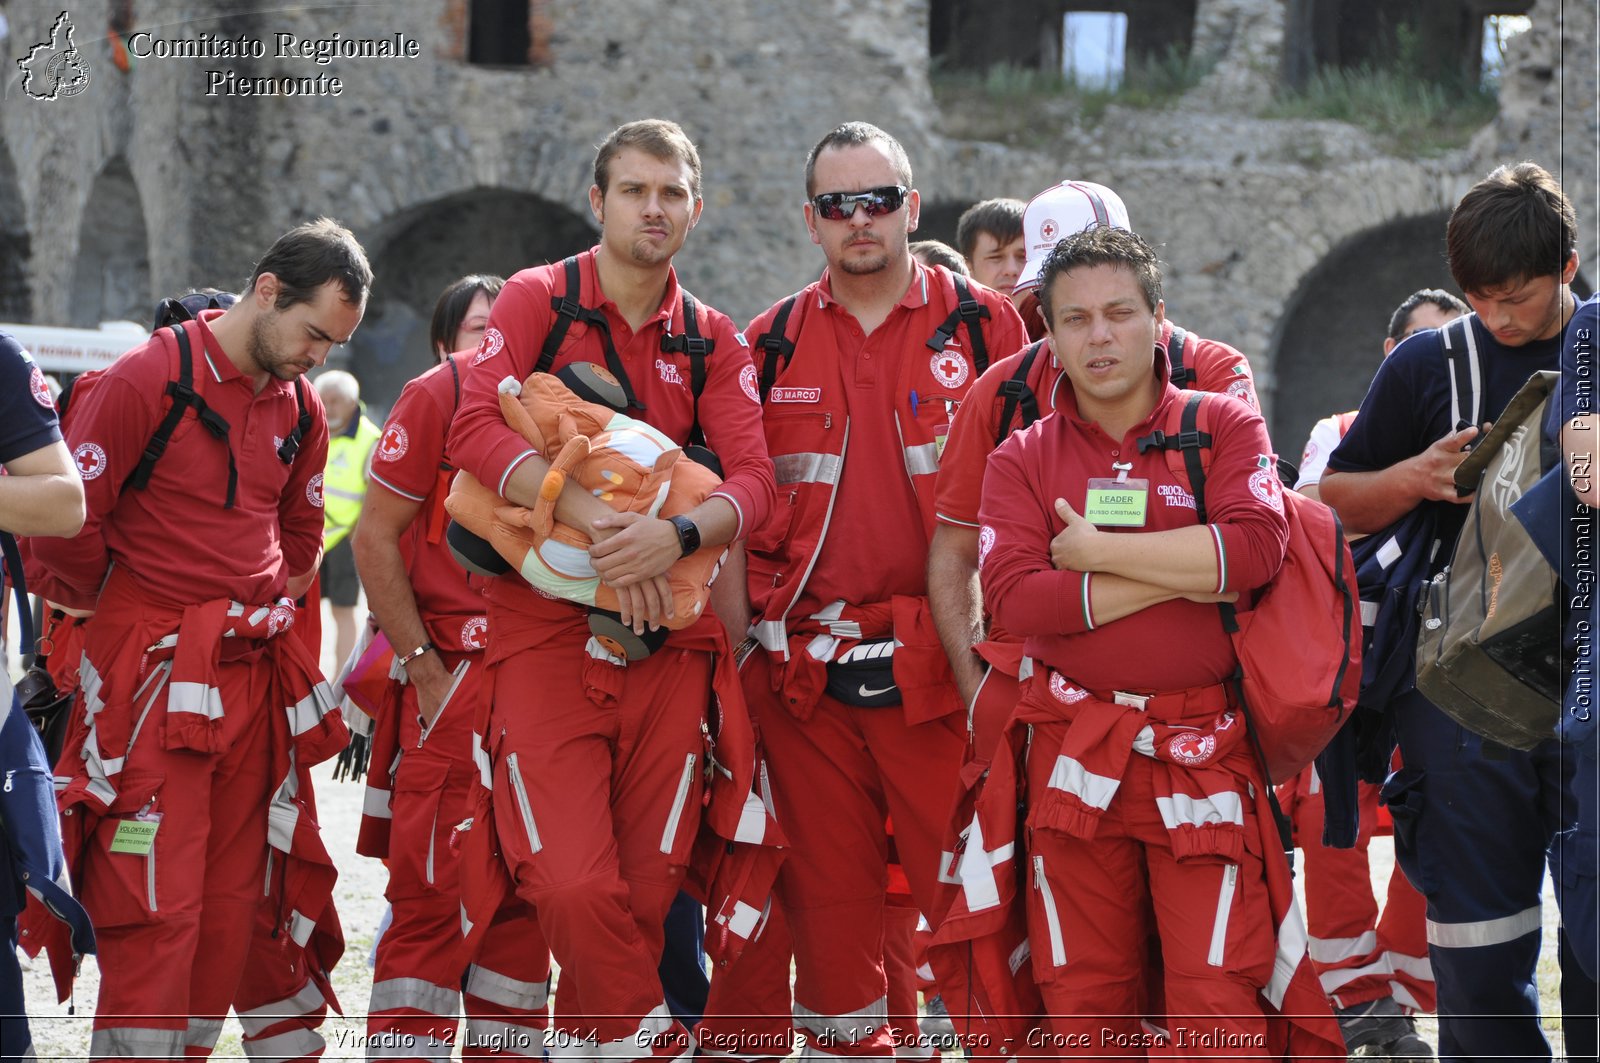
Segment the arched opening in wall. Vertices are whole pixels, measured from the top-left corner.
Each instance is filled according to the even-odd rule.
[[[154,302],[150,273],[148,232],[139,189],[126,161],[120,157],[113,159],[96,178],[81,220],[68,325],[95,329],[102,321],[129,320],[147,324]]]
[[[1344,241],[1308,273],[1286,306],[1271,346],[1274,385],[1270,403],[1272,440],[1281,455],[1297,462],[1312,425],[1324,416],[1357,408],[1382,357],[1382,347],[1391,313],[1407,296],[1421,288],[1441,288],[1459,296],[1445,263],[1445,235],[1448,213],[1443,211],[1404,219],[1366,230]]]
[[[1534,0],[1287,0],[1283,79],[1290,88],[1303,88],[1314,72],[1324,67],[1384,69],[1399,69],[1413,77],[1449,85],[1479,86],[1498,69],[1489,49],[1508,28],[1506,18],[1526,15]]]
[[[351,344],[334,360],[360,378],[364,402],[378,410],[387,410],[405,383],[435,363],[428,341],[429,322],[439,294],[447,284],[468,273],[488,273],[508,277],[522,269],[554,261],[592,246],[597,236],[589,218],[531,194],[495,189],[476,189],[419,206],[384,223],[376,234],[365,236],[375,280],[366,315]]]
[[[31,323],[32,315],[29,270],[31,258],[31,241],[13,160],[8,149],[0,144],[0,319],[16,323]]]
[[[1115,88],[1127,65],[1176,55],[1187,58],[1193,41],[1197,0],[930,0],[930,56],[935,64],[945,69],[981,72],[1003,65],[1067,74],[1081,84]]]

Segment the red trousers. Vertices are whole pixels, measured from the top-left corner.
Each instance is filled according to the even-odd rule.
[[[586,654],[583,635],[570,624],[488,666],[493,803],[498,843],[520,899],[535,909],[560,970],[551,1058],[590,1057],[599,1052],[617,1061],[680,1054],[690,1049],[687,1033],[667,1014],[657,968],[663,945],[663,920],[681,885],[701,813],[706,748],[704,735],[712,666],[710,654],[667,647],[620,670]],[[506,630],[491,614],[492,629]]]
[[[1265,1043],[1267,1024],[1257,992],[1271,976],[1276,943],[1255,816],[1246,810],[1244,857],[1237,866],[1216,855],[1175,860],[1153,784],[1155,761],[1135,753],[1091,840],[1054,830],[1032,829],[1026,868],[1028,925],[1033,967],[1046,1006],[1045,1053],[1073,1058],[1238,1057]],[[1169,1040],[1157,1041],[1141,1020],[1149,923],[1152,916],[1161,941]],[[1044,794],[1068,724],[1035,724],[1027,768],[1029,793]]]
[[[1346,1007],[1390,996],[1409,1009],[1431,1012],[1435,1009],[1436,991],[1426,941],[1426,901],[1396,865],[1391,873],[1381,919],[1372,888],[1368,851],[1377,815],[1378,786],[1364,783],[1358,787],[1360,817],[1357,844],[1352,850],[1323,847],[1324,803],[1314,766],[1310,766],[1278,792],[1292,822],[1304,859],[1304,881],[1309,950],[1323,988],[1337,1007]]]
[[[761,936],[747,947],[731,970],[717,972],[712,982],[704,1019],[696,1030],[701,1055],[742,1059],[782,1059],[793,1052],[795,1041],[790,974],[795,948],[781,905],[775,904]],[[890,1034],[898,1058],[916,1060],[930,1058],[934,1050],[920,1039],[917,1002],[918,985],[915,936],[920,917],[917,910],[887,903],[884,909],[883,952]]]
[[[388,897],[393,921],[378,943],[367,1029],[386,1059],[435,1059],[448,1056],[455,1042],[458,1012],[464,1002],[467,1019],[463,1056],[541,1057],[544,1048],[550,977],[549,953],[531,908],[522,902],[503,909],[465,976],[450,966],[462,940],[460,866],[450,840],[455,826],[470,815],[475,773],[473,727],[485,670],[481,653],[467,658],[447,654],[444,664],[453,669],[466,662],[464,673],[424,740],[419,722],[415,687],[402,687],[399,717],[400,760],[392,778]]]
[[[159,706],[127,756],[116,801],[86,841],[80,865],[81,898],[96,926],[101,981],[90,1054],[97,1059],[178,1059],[189,1053],[208,1055],[241,982],[261,900],[267,853],[267,806],[271,791],[269,714],[283,710],[268,703],[268,669],[246,660],[221,664],[217,681],[222,700],[225,752],[211,755],[164,749]],[[112,851],[123,822],[161,817],[149,852]]]
[[[823,695],[804,723],[791,714],[770,683],[768,657],[758,653],[748,660],[740,675],[769,758],[769,776],[776,813],[792,845],[778,880],[778,898],[790,923],[795,951],[795,1023],[809,1036],[811,1055],[893,1058],[883,957],[888,848],[884,821],[893,818],[898,855],[919,908],[932,907],[943,833],[956,798],[958,774],[965,745],[964,722],[954,715],[909,727],[900,708],[858,709]]]

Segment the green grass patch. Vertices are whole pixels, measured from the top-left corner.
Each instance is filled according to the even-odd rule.
[[[1082,84],[1060,72],[1001,64],[982,72],[947,69],[936,64],[931,72],[932,88],[941,103],[972,112],[966,124],[972,134],[1013,143],[1051,138],[1056,123],[1049,118],[1070,115],[1090,126],[1097,124],[1112,104],[1149,110],[1168,107],[1202,80],[1213,64],[1193,59],[1187,51],[1174,47],[1161,56],[1135,60],[1125,69],[1122,83],[1115,88]]]
[[[1470,84],[1457,77],[1434,78],[1418,72],[1427,68],[1416,33],[1408,27],[1399,28],[1391,58],[1353,68],[1324,67],[1314,73],[1302,89],[1281,92],[1265,112],[1263,117],[1293,119],[1327,119],[1350,123],[1374,134],[1385,147],[1408,154],[1435,155],[1464,145],[1473,134],[1497,114],[1499,103],[1495,85]]]

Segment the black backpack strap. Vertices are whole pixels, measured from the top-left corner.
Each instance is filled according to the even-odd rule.
[[[167,383],[165,392],[173,401],[149,441],[139,463],[125,484],[141,491],[147,486],[156,463],[163,455],[186,409],[193,408],[199,421],[212,436],[222,441],[228,452],[229,470],[225,509],[233,508],[236,496],[238,477],[236,462],[228,439],[230,427],[225,419],[208,407],[203,398],[194,387],[193,359],[188,336],[181,323],[168,326],[175,337],[179,354],[178,379]],[[309,417],[303,415],[303,419],[309,426]]]
[[[298,410],[296,426],[279,447],[277,452],[283,464],[291,464],[296,456],[301,442],[310,431],[313,421],[307,404],[304,377],[297,377],[294,383]],[[360,417],[362,412],[359,408],[354,416]]]
[[[706,360],[715,350],[715,340],[703,338],[698,327],[696,302],[690,292],[682,291],[683,334],[673,336],[663,333],[659,348],[665,353],[685,353],[690,361],[690,382],[693,405],[693,419],[686,445],[705,446],[705,441],[698,414],[699,399],[704,389],[707,375]]]
[[[767,331],[757,337],[753,349],[762,352],[762,359],[759,382],[760,402],[765,403],[780,370],[779,359],[786,368],[795,352],[795,343],[787,338],[786,331],[788,320],[798,300],[799,295],[792,295],[781,303]]]
[[[573,321],[580,322],[600,332],[607,368],[616,379],[624,394],[627,409],[646,410],[644,404],[638,400],[612,340],[609,323],[601,311],[581,306],[581,275],[577,257],[572,255],[563,261],[567,290],[562,297],[552,296],[551,303],[556,315],[533,371],[548,374]]]
[[[28,600],[23,566],[17,542],[10,532],[0,532],[0,553],[3,553],[5,573],[12,585],[19,625],[19,651],[25,655],[35,653],[37,647],[31,608]]]
[[[1188,335],[1185,330],[1174,325],[1166,347],[1166,352],[1171,369],[1170,380],[1179,389],[1188,389],[1197,378],[1197,373],[1192,367],[1184,364],[1184,347]]]
[[[1186,398],[1178,434],[1172,435],[1158,428],[1135,441],[1141,454],[1151,449],[1178,450],[1182,455],[1196,506],[1197,522],[1202,525],[1208,522],[1204,498],[1206,475],[1200,453],[1201,449],[1212,447],[1211,433],[1200,431],[1198,423],[1199,411],[1206,393],[1196,392]]]
[[[563,263],[566,280],[565,295],[558,297],[552,296],[551,303],[555,316],[534,368],[534,372],[548,373],[573,321],[578,320],[583,310],[580,300],[581,292],[581,276],[576,256],[568,256]]]
[[[1452,321],[1441,330],[1451,383],[1451,418],[1452,432],[1468,426],[1481,426],[1483,419],[1483,405],[1481,365],[1477,350],[1476,337],[1470,320],[1473,315],[1465,315]]]
[[[1141,453],[1153,446],[1168,450],[1177,449],[1182,454],[1196,508],[1197,524],[1204,525],[1208,522],[1205,498],[1206,475],[1200,451],[1213,445],[1210,433],[1200,431],[1198,420],[1206,392],[1195,392],[1186,398],[1178,436],[1170,436],[1158,429],[1137,441]],[[1246,731],[1265,779],[1269,803],[1285,852],[1292,852],[1292,826],[1277,800],[1259,735],[1252,721],[1244,689],[1242,668],[1238,664],[1229,680],[1246,723]],[[1217,602],[1219,613],[1225,631],[1231,636],[1239,630],[1235,608],[1230,602]]]
[[[459,369],[455,360],[447,355],[445,361],[450,366],[453,380],[453,404],[452,409],[453,413],[458,410],[461,396],[461,383]]]
[[[1040,413],[1037,398],[1027,382],[1034,364],[1042,348],[1044,341],[1038,340],[1025,349],[1017,368],[1011,377],[1000,385],[999,394],[1005,397],[995,441],[997,448],[1010,434],[1013,421],[1020,407],[1023,419],[1020,427],[1025,428],[1039,419]]]
[[[988,356],[981,323],[990,317],[989,309],[977,301],[964,277],[951,272],[950,276],[955,286],[957,304],[950,314],[925,343],[934,352],[942,352],[961,324],[966,325],[974,361],[980,376],[988,367]]]

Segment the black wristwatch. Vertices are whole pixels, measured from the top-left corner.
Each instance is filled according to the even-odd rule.
[[[667,518],[676,529],[680,543],[681,557],[686,557],[694,553],[700,548],[701,542],[700,532],[695,523],[684,516],[679,515]]]

